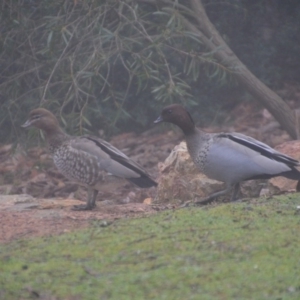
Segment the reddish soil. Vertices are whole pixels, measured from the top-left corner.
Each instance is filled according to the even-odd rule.
[[[87,227],[93,220],[102,220],[100,224],[104,226],[120,218],[129,218],[142,216],[150,214],[156,211],[151,206],[140,203],[129,203],[131,204],[117,205],[111,205],[107,206],[99,204],[95,210],[87,212],[82,212],[72,211],[70,207],[59,208],[55,207],[52,209],[42,210],[38,207],[30,209],[18,211],[2,210],[0,212],[0,242],[8,242],[15,239],[26,238],[33,236],[39,236],[60,234]]]

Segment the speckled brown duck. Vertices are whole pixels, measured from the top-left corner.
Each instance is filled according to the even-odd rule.
[[[54,163],[59,171],[67,178],[80,184],[87,186],[88,190],[88,199],[86,205],[75,206],[74,209],[79,210],[92,210],[95,206],[95,202],[98,191],[98,184],[102,181],[103,170],[115,176],[124,178],[132,182],[142,188],[149,188],[158,185],[143,168],[119,150],[107,142],[99,138],[90,136],[71,136],[65,133],[60,127],[57,118],[48,110],[42,108],[38,108],[31,111],[29,115],[29,119],[21,126],[25,128],[34,127],[41,129],[45,134],[49,150],[53,158]]]
[[[253,179],[268,179],[273,177],[280,176],[295,180],[300,180],[300,172],[296,169],[300,164],[298,161],[273,149],[269,146],[255,139],[245,135],[237,133],[206,133],[196,127],[191,116],[185,108],[178,104],[174,104],[164,108],[155,123],[166,122],[172,123],[181,128],[184,133],[189,153],[193,161],[200,171],[210,178],[226,183],[227,188],[224,190],[211,195],[198,203],[207,203],[213,200],[217,197],[228,193],[233,187],[234,189],[231,200],[236,200],[240,182]]]

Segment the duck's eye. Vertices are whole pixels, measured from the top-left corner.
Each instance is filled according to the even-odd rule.
[[[172,114],[172,109],[168,109],[167,112],[168,115]]]
[[[41,118],[41,115],[34,115],[33,114],[32,119],[36,120]]]

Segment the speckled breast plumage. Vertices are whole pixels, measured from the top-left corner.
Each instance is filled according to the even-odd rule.
[[[84,184],[92,186],[96,184],[103,179],[103,171],[99,162],[96,157],[88,153],[81,151],[76,150],[66,143],[58,147],[51,149],[52,154],[54,163],[59,171],[66,177],[71,180]]]
[[[206,173],[207,161],[207,157],[212,141],[213,140],[209,139],[205,136],[201,138],[203,139],[197,139],[191,140],[188,138],[186,138],[187,146],[190,155],[193,161],[199,170],[201,172],[205,174]]]

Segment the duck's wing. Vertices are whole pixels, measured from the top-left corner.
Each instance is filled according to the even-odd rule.
[[[259,141],[251,137],[238,133],[222,133],[218,134],[219,139],[220,138],[226,138],[255,151],[268,158],[276,161],[284,163],[289,166],[292,167],[298,166],[300,165],[299,161],[289,156],[277,151],[266,144]]]
[[[81,149],[85,148],[85,151],[92,153],[97,156],[100,160],[104,161],[103,167],[106,171],[116,176],[123,177],[141,187],[145,188],[150,187],[158,185],[151,177],[144,168],[124,154],[124,153],[109,143],[104,140],[97,137],[89,136],[84,136],[80,138],[81,142],[80,144]]]

